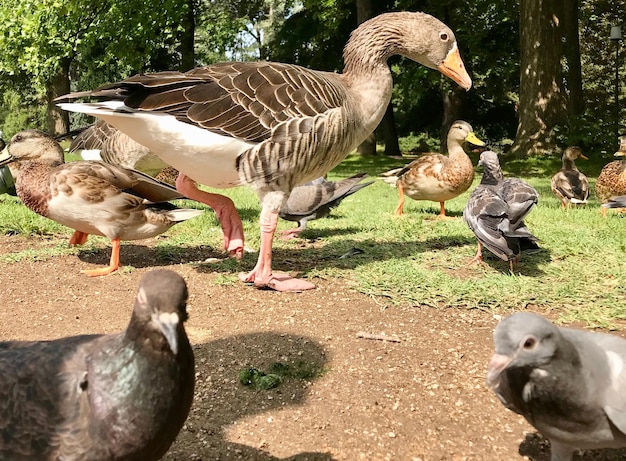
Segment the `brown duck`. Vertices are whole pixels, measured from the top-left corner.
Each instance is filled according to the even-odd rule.
[[[448,156],[437,153],[429,153],[420,157],[401,169],[396,169],[383,173],[386,182],[395,183],[399,196],[399,201],[395,211],[396,215],[402,215],[406,195],[415,200],[425,200],[439,202],[440,206],[439,219],[446,219],[445,201],[453,199],[467,190],[472,184],[474,177],[474,170],[472,162],[463,149],[463,143],[468,142],[477,146],[484,146],[484,142],[477,138],[470,124],[460,120],[454,122],[450,128],[447,136]]]

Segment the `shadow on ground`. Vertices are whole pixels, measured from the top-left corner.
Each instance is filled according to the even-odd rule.
[[[193,346],[196,363],[196,387],[192,408],[184,427],[171,449],[163,459],[167,461],[180,460],[244,460],[267,461],[285,460],[330,461],[334,459],[329,453],[313,452],[302,452],[286,458],[278,458],[261,449],[232,442],[225,438],[227,428],[242,418],[295,405],[302,405],[306,400],[310,383],[323,374],[327,361],[325,352],[321,345],[310,338],[278,333],[254,333],[233,336]],[[276,362],[293,366],[304,365],[315,373],[306,379],[294,377],[288,378],[276,388],[268,390],[256,390],[239,383],[239,371],[252,367],[266,371]],[[303,433],[311,428],[303,427]]]
[[[550,461],[550,443],[538,433],[531,433],[526,435],[525,439],[520,445],[519,450],[519,454],[526,457],[532,461]],[[601,449],[597,450],[588,450],[580,451],[573,456],[573,461],[622,461],[626,459],[626,449]]]

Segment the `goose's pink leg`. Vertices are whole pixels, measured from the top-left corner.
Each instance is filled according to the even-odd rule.
[[[261,242],[258,261],[253,270],[247,274],[241,273],[239,276],[242,281],[249,282],[253,282],[256,287],[261,288],[269,288],[280,291],[298,292],[315,288],[315,285],[307,281],[291,277],[285,273],[272,272],[272,249],[273,237],[276,229],[278,218],[278,212],[267,211],[264,207],[260,214],[261,236]]]
[[[186,197],[206,204],[214,210],[222,228],[224,241],[224,248],[229,252],[230,256],[239,260],[243,257],[244,243],[243,225],[232,200],[227,197],[222,195],[209,193],[198,189],[196,182],[182,173],[180,173],[176,181],[176,189]]]

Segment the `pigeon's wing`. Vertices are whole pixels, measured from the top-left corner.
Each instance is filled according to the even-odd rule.
[[[615,196],[611,198],[608,202],[602,205],[602,206],[610,208],[626,208],[626,195],[621,195],[623,196]]]
[[[0,342],[0,432],[2,439],[0,446],[0,459],[56,459],[55,453],[70,438],[81,432],[81,420],[85,411],[86,367],[84,356],[95,336],[86,335],[50,341],[38,342]]]
[[[503,181],[499,189],[499,194],[508,205],[508,209],[507,214],[512,227],[516,227],[530,211],[534,205],[538,204],[538,194],[536,190],[527,183],[517,178],[510,178]]]
[[[603,350],[607,360],[608,366],[608,376],[603,380],[606,384],[602,398],[603,402],[603,409],[613,424],[626,436],[626,340],[615,335],[599,333],[588,334],[589,339],[599,346]],[[586,365],[591,367],[597,364],[591,363]]]
[[[464,209],[463,218],[475,235],[478,240],[482,244],[494,254],[500,258],[506,261],[512,253],[508,245],[507,240],[500,230],[503,221],[507,221],[507,205],[501,197],[490,187],[478,186],[476,190],[472,193]]]

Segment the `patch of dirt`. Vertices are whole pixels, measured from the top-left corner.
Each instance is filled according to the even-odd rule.
[[[164,460],[424,460],[549,460],[548,444],[519,416],[507,411],[484,385],[486,368],[492,351],[492,333],[497,321],[492,312],[387,305],[356,292],[345,280],[314,280],[318,289],[296,295],[259,290],[241,284],[221,285],[223,275],[185,261],[165,266],[184,276],[190,289],[188,332],[196,356],[196,393],[189,419]],[[0,279],[3,307],[0,311],[0,339],[40,340],[87,333],[112,333],[126,328],[139,280],[154,264],[155,254],[148,241],[122,246],[122,262],[136,268],[93,279],[79,274],[79,270],[107,264],[110,248],[37,261],[28,260],[3,264]],[[324,371],[306,379],[290,378],[272,390],[254,390],[239,383],[238,373],[249,366],[266,371],[276,362],[292,365],[303,364]],[[50,245],[50,239],[0,236],[0,255]],[[609,461],[626,458],[626,451],[603,450],[576,459]],[[397,337],[401,342],[386,342],[356,337],[361,332]]]

